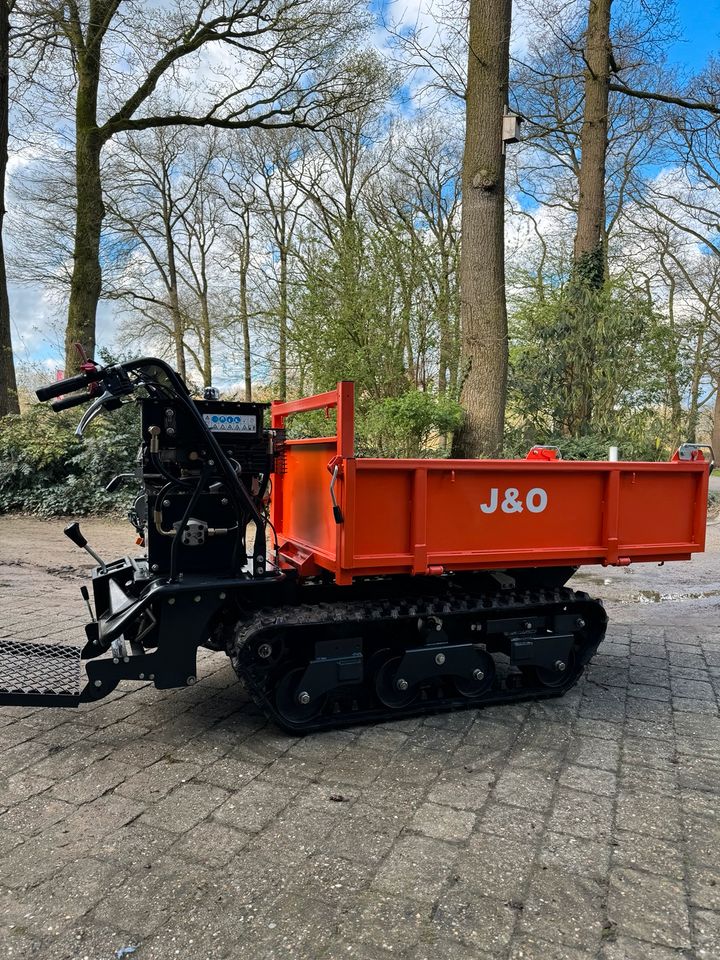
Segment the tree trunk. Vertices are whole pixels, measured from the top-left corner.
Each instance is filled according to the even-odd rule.
[[[201,339],[202,353],[202,374],[205,388],[212,386],[212,335],[209,308],[207,296],[207,290],[203,290],[200,296],[201,318],[201,325],[202,335]]]
[[[714,454],[716,458],[720,458],[720,376],[719,374],[717,385],[714,408],[712,433],[711,436],[711,443]]]
[[[413,302],[415,279],[413,275],[414,271],[404,269],[402,251],[397,242],[393,245],[396,256],[394,258],[394,268],[397,272],[401,302],[400,318],[401,326],[401,364],[406,371],[408,379],[415,389],[419,389],[419,358],[415,358],[412,336],[412,322]]]
[[[176,369],[181,378],[185,381],[187,376],[185,354],[184,331],[184,325],[178,299],[178,292],[176,287],[170,289],[170,298],[173,329],[173,334],[175,349],[175,356]]]
[[[177,373],[186,381],[186,371],[184,333],[184,324],[179,301],[177,270],[175,251],[175,246],[169,214],[165,214],[163,218],[165,231],[166,249],[168,261],[168,291],[175,349],[175,358]]]
[[[10,321],[10,313],[2,234],[5,211],[4,199],[6,171],[8,155],[9,115],[9,8],[7,0],[0,0],[0,416],[19,413],[18,395],[12,348]]]
[[[693,363],[690,391],[690,402],[688,414],[688,425],[685,439],[690,442],[696,442],[699,417],[699,405],[701,382],[703,374],[704,361],[704,329],[700,328],[698,335]]]
[[[466,137],[462,170],[462,206],[460,266],[462,404],[466,414],[465,422],[454,441],[453,454],[466,457],[495,456],[501,454],[507,389],[508,347],[504,257],[504,191],[505,165],[502,136],[503,116],[508,94],[509,48],[511,17],[511,0],[471,0],[469,17],[470,29],[466,107]]]
[[[667,375],[668,388],[671,418],[672,441],[674,445],[679,441],[682,430],[682,401],[675,364],[671,361],[668,366]]]
[[[679,444],[681,437],[683,416],[681,391],[678,379],[678,372],[679,366],[678,357],[679,339],[676,331],[674,301],[676,284],[673,277],[669,275],[668,306],[668,318],[670,331],[672,335],[672,356],[668,359],[667,370],[667,376],[671,414],[672,439],[674,444]],[[648,302],[651,310],[653,305],[651,293],[648,293]]]
[[[250,345],[249,313],[248,304],[247,282],[250,254],[248,237],[244,242],[240,268],[240,305],[243,346],[244,374],[244,400],[249,403],[252,399],[252,379]]]
[[[451,321],[449,343],[450,341],[450,349],[449,366],[447,390],[450,396],[454,399],[458,398],[460,370],[459,372],[460,360],[460,337],[459,310],[454,306],[450,315]]]
[[[285,247],[281,246],[279,251],[280,261],[279,308],[278,312],[279,326],[278,361],[278,385],[279,399],[285,400],[287,396],[287,344],[288,322],[288,254]]]
[[[103,143],[97,127],[97,103],[100,63],[100,44],[92,44],[77,59],[78,84],[76,100],[76,218],[72,275],[65,344],[65,376],[78,371],[80,361],[74,343],[80,343],[90,358],[94,355],[95,347],[96,311],[101,291],[100,242],[104,210],[100,169],[100,160]]]
[[[597,312],[600,306],[598,298],[607,277],[607,262],[605,254],[605,191],[611,46],[610,33],[611,0],[590,0],[585,45],[584,113],[580,139],[581,151],[577,224],[574,246],[574,266],[568,289],[568,321],[571,331],[570,358],[568,374],[571,386],[567,424],[571,436],[581,436],[588,433],[592,425],[594,398],[594,371],[597,352]]]
[[[579,178],[579,195],[574,253],[576,270],[580,277],[594,287],[602,287],[605,277],[604,237],[605,233],[605,191],[611,46],[610,41],[611,0],[590,0],[585,47],[585,90],[583,122],[581,132],[581,160]]]
[[[447,388],[450,347],[450,272],[447,251],[440,249],[441,266],[439,284],[440,288],[437,305],[439,332],[439,344],[438,395],[443,396],[447,393]]]

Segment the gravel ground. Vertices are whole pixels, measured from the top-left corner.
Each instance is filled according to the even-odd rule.
[[[165,693],[135,685],[80,710],[0,708],[0,939],[3,958],[110,960],[126,946],[141,960],[393,958],[408,960],[717,960],[720,956],[720,715],[720,526],[709,527],[709,553],[689,564],[590,571],[576,585],[607,598],[611,624],[607,640],[582,683],[563,699],[291,739],[265,722],[243,695],[224,656],[203,654],[197,686]],[[87,567],[55,523],[4,517],[0,519],[0,637],[79,639],[84,616],[78,591]],[[110,557],[133,549],[127,526],[95,521],[82,523],[91,544]]]

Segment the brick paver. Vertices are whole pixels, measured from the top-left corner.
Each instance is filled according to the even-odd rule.
[[[203,653],[198,685],[178,692],[131,686],[80,710],[0,708],[0,949],[3,958],[111,960],[122,947],[136,946],[139,960],[258,958],[456,960],[719,960],[720,950],[720,602],[717,566],[720,539],[714,527],[710,554],[693,565],[591,574],[582,587],[611,597],[609,637],[581,684],[563,699],[292,738],[268,724],[246,700],[224,656]],[[2,517],[0,544],[0,636],[65,640],[79,637],[84,617],[77,590],[83,568],[55,525]],[[95,545],[120,553],[128,539],[123,527],[93,525]],[[654,593],[682,595],[679,601],[652,602]]]

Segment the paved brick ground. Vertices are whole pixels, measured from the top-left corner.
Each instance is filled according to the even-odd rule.
[[[79,711],[0,709],[0,955],[7,958],[111,960],[117,949],[136,944],[138,960],[294,958],[563,960],[717,960],[720,956],[720,717],[720,633],[717,528],[711,529],[712,553],[696,564],[597,576],[585,583],[610,596],[611,633],[584,682],[563,700],[453,715],[294,739],[269,726],[245,700],[221,655],[202,657],[201,684],[180,692],[135,687]],[[81,569],[56,524],[0,518],[0,636],[74,638],[84,618],[76,593]],[[90,528],[97,546],[121,552],[128,539],[123,528],[97,524]],[[646,602],[663,595],[681,596],[677,601]]]

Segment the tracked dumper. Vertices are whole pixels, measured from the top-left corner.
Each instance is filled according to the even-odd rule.
[[[102,368],[88,361],[80,374],[37,391],[57,410],[88,403],[78,433],[99,413],[132,401],[140,403],[142,432],[137,474],[114,478],[110,488],[127,481],[140,487],[129,515],[144,555],[104,562],[86,542],[75,522],[64,532],[94,557],[91,605],[87,588],[81,590],[91,615],[83,645],[71,646],[0,640],[0,704],[76,705],[106,696],[123,680],[151,682],[159,689],[195,684],[198,646],[227,653],[241,681],[264,713],[287,731],[302,732],[445,710],[561,695],[576,682],[604,637],[607,620],[601,601],[565,586],[579,566],[686,560],[704,548],[709,463],[698,445],[682,446],[670,462],[564,462],[550,449],[534,447],[525,460],[427,460],[355,458],[353,384],[303,400],[268,405],[192,398],[180,377],[163,360],[143,359]],[[327,411],[330,436],[288,440],[287,418],[313,410]]]

